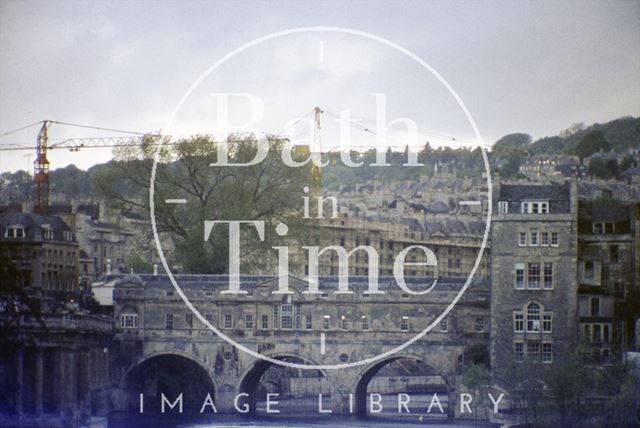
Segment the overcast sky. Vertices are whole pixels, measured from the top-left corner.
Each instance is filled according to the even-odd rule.
[[[0,134],[33,122],[48,119],[139,131],[168,130],[167,122],[176,105],[196,79],[225,54],[261,36],[291,28],[321,26],[349,28],[377,35],[400,45],[422,58],[449,83],[466,105],[486,143],[512,132],[528,132],[535,138],[552,135],[576,122],[603,122],[627,115],[640,116],[640,1],[516,2],[282,1],[278,2],[166,1],[22,1],[0,0]],[[231,92],[257,93],[265,103],[265,118],[258,126],[268,131],[279,131],[282,123],[304,114],[317,105],[333,112],[349,108],[364,126],[375,118],[374,93],[387,93],[387,119],[410,117],[430,141],[452,137],[467,141],[476,141],[468,121],[443,84],[406,56],[375,41],[339,33],[311,33],[286,36],[249,48],[204,78],[171,124],[178,132],[211,132],[215,127],[216,105],[210,93]],[[86,150],[78,154],[54,153],[51,157],[53,169],[73,162],[83,167],[106,160],[108,153]],[[24,153],[0,152],[0,171],[24,169],[33,158]],[[35,143],[37,128],[0,138],[0,143]],[[75,130],[53,125],[51,138],[93,135],[89,130]],[[230,113],[240,116],[247,103],[236,103]]]

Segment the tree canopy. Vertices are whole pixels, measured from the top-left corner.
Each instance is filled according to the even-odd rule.
[[[228,268],[229,237],[227,227],[216,227],[208,240],[204,240],[204,221],[265,221],[265,240],[261,242],[255,230],[248,227],[241,232],[243,245],[241,261],[255,270],[266,267],[277,235],[273,231],[280,221],[288,226],[290,238],[301,230],[302,188],[311,185],[310,167],[292,168],[281,163],[280,154],[284,141],[273,139],[269,141],[269,151],[264,161],[251,166],[233,167],[210,166],[217,161],[218,143],[206,136],[194,136],[174,143],[168,142],[163,146],[156,172],[154,200],[156,224],[159,232],[176,252],[165,251],[171,258],[170,262],[188,272],[207,273],[225,273]],[[118,160],[94,175],[92,184],[96,190],[113,205],[125,209],[137,208],[149,212],[149,187],[156,143],[151,141],[139,148],[124,147],[117,155]],[[229,142],[229,163],[250,162],[254,157],[258,142],[251,141]],[[167,199],[186,199],[186,204],[168,204]]]

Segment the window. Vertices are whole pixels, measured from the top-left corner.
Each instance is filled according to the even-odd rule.
[[[289,304],[281,304],[281,329],[293,329],[293,305]]]
[[[539,239],[538,241],[539,235],[537,230],[532,230],[531,233],[530,246],[538,246],[539,244]]]
[[[185,326],[189,329],[191,329],[193,325],[193,314],[185,314]]]
[[[552,344],[550,343],[543,343],[542,346],[542,362],[547,363],[553,362],[552,361]]]
[[[249,314],[246,314],[245,317],[245,329],[253,329],[253,315]]]
[[[544,314],[543,317],[542,329],[543,333],[551,333],[552,331],[552,315],[550,314]]]
[[[173,329],[174,324],[173,321],[173,314],[166,314],[165,321],[165,328],[170,330]]]
[[[524,272],[525,268],[523,263],[517,263],[515,266],[515,288],[518,289],[524,289],[525,287],[524,280],[525,276]]]
[[[73,239],[73,233],[69,231],[63,231],[63,239],[67,241],[72,241]]]
[[[541,202],[540,205],[540,213],[541,213],[545,214],[549,212],[549,207],[548,202]]]
[[[521,213],[526,214],[539,214],[537,213],[545,214],[549,212],[549,206],[548,202],[535,201],[537,202],[521,202]]]
[[[514,345],[514,351],[515,361],[520,362],[524,361],[524,343],[520,342],[515,342]]]
[[[305,327],[307,330],[311,330],[313,327],[312,319],[312,315],[306,315],[305,322]]]
[[[603,234],[603,223],[593,223],[593,233],[596,234]]]
[[[593,261],[585,261],[584,264],[584,273],[585,279],[590,280],[594,279],[595,274],[594,271],[594,265]]]
[[[515,313],[514,316],[514,332],[524,332],[524,314],[520,313]]]
[[[584,338],[587,342],[591,343],[600,344],[609,344],[611,340],[611,325],[608,323],[597,323],[593,324],[584,324]]]
[[[225,329],[231,329],[232,327],[232,318],[231,314],[224,314],[224,321],[223,325]]]
[[[600,299],[598,298],[591,298],[590,301],[590,316],[595,317],[600,316]]]
[[[121,317],[121,328],[137,328],[138,324],[138,315],[136,314],[122,314]]]
[[[475,331],[478,332],[483,332],[484,330],[484,318],[478,317],[477,317],[475,321]]]
[[[448,330],[448,320],[449,319],[445,318],[441,320],[440,325],[440,331],[443,332],[447,332]]]
[[[537,303],[533,302],[528,305],[527,310],[527,332],[540,332],[540,307]]]
[[[210,323],[213,321],[213,314],[209,313],[208,312],[205,316],[206,321]]]
[[[610,262],[615,263],[619,262],[619,246],[617,245],[612,245],[609,249],[609,258]]]
[[[54,237],[53,229],[48,225],[43,225],[42,227],[44,239],[53,239]]]
[[[297,304],[295,305],[294,306],[295,328],[299,330],[301,329],[301,310],[299,305]]]
[[[369,330],[370,328],[369,320],[367,316],[362,316],[362,330]]]
[[[528,263],[528,289],[540,289],[540,263]]]
[[[24,227],[20,226],[10,226],[12,227],[8,227],[5,231],[5,237],[10,238],[21,238],[25,237],[25,231]]]
[[[525,232],[519,232],[519,236],[518,245],[521,246],[526,246],[527,244],[527,233]]]
[[[527,357],[528,361],[532,361],[535,362],[540,361],[540,342],[536,341],[527,341]]]
[[[279,305],[273,305],[273,328],[276,329],[278,328],[279,312]]]
[[[559,233],[557,232],[552,232],[551,235],[551,246],[553,246],[555,247],[559,246]]]
[[[545,262],[544,265],[543,276],[544,284],[544,288],[547,289],[552,289],[553,287],[553,264],[550,262]]]
[[[408,323],[408,317],[404,316],[401,319],[400,330],[403,331],[408,331],[409,328]]]
[[[323,320],[323,329],[326,330],[330,329],[330,316],[328,315],[324,315]]]
[[[498,204],[498,213],[508,213],[508,202],[506,201],[499,201]]]
[[[540,245],[543,246],[549,246],[549,233],[547,232],[541,232],[540,235]]]
[[[591,325],[589,324],[585,324],[584,327],[584,339],[589,342],[593,341],[592,340],[591,333]]]
[[[261,320],[261,325],[262,329],[268,329],[268,315],[262,315]]]
[[[341,329],[346,330],[347,330],[347,321],[345,315],[341,316]]]

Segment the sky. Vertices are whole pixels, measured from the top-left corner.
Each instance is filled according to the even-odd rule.
[[[489,144],[508,133],[525,132],[536,138],[555,134],[577,122],[589,124],[640,113],[640,1],[511,1],[242,1],[30,1],[0,0],[0,134],[45,119],[142,132],[162,132],[171,134],[214,133],[221,130],[220,93],[251,94],[228,96],[230,128],[247,128],[309,138],[308,115],[316,105],[326,111],[322,116],[322,148],[347,144],[362,146],[377,144],[379,136],[363,130],[375,128],[383,93],[386,124],[401,118],[387,133],[386,145],[404,145],[408,141],[402,117],[415,123],[418,139],[411,144],[443,145],[455,138],[464,145]],[[109,150],[87,149],[72,153],[61,150],[51,152],[52,169],[74,163],[83,168],[108,160]],[[225,55],[257,39],[284,30],[320,26],[347,29],[373,34],[378,40],[347,32],[300,32],[273,38],[244,49],[209,73],[205,73]],[[33,160],[33,152],[0,152],[0,172],[27,168]],[[54,124],[50,129],[51,142],[70,137],[115,135],[107,132]],[[36,126],[0,138],[0,144],[36,144]],[[347,134],[333,114],[348,110],[353,122]],[[454,93],[460,98],[482,137],[481,143]],[[438,74],[440,79],[412,56],[416,56]],[[398,50],[379,40],[388,40],[406,51]]]

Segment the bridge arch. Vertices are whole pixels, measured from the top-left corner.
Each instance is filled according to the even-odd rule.
[[[204,364],[188,354],[178,351],[169,352],[159,352],[147,355],[130,366],[121,379],[120,386],[126,397],[125,410],[132,412],[139,413],[140,407],[140,394],[144,394],[144,413],[155,413],[160,412],[161,400],[161,394],[165,395],[171,403],[181,394],[185,413],[197,413],[209,393],[215,404],[215,383],[210,371]]]
[[[239,375],[238,393],[245,393],[249,395],[245,401],[250,407],[250,414],[256,414],[256,407],[260,393],[260,382],[269,369],[274,368],[278,370],[292,372],[309,374],[309,372],[315,372],[318,376],[324,378],[328,383],[329,379],[326,371],[315,369],[311,370],[297,369],[283,366],[267,361],[261,359],[257,359]],[[314,360],[305,356],[296,355],[289,353],[274,353],[267,356],[274,359],[307,364],[318,364]],[[330,388],[326,391],[317,390],[323,393],[328,401],[330,394]],[[295,393],[295,391],[285,391],[291,393]]]
[[[368,386],[375,376],[385,367],[392,363],[402,360],[411,360],[417,363],[422,364],[433,370],[434,374],[440,378],[446,387],[447,396],[450,396],[450,392],[454,389],[452,374],[448,368],[444,369],[433,362],[429,361],[425,356],[412,353],[399,353],[383,360],[375,362],[364,367],[357,375],[351,389],[354,394],[354,415],[362,417],[367,415],[367,410]]]

